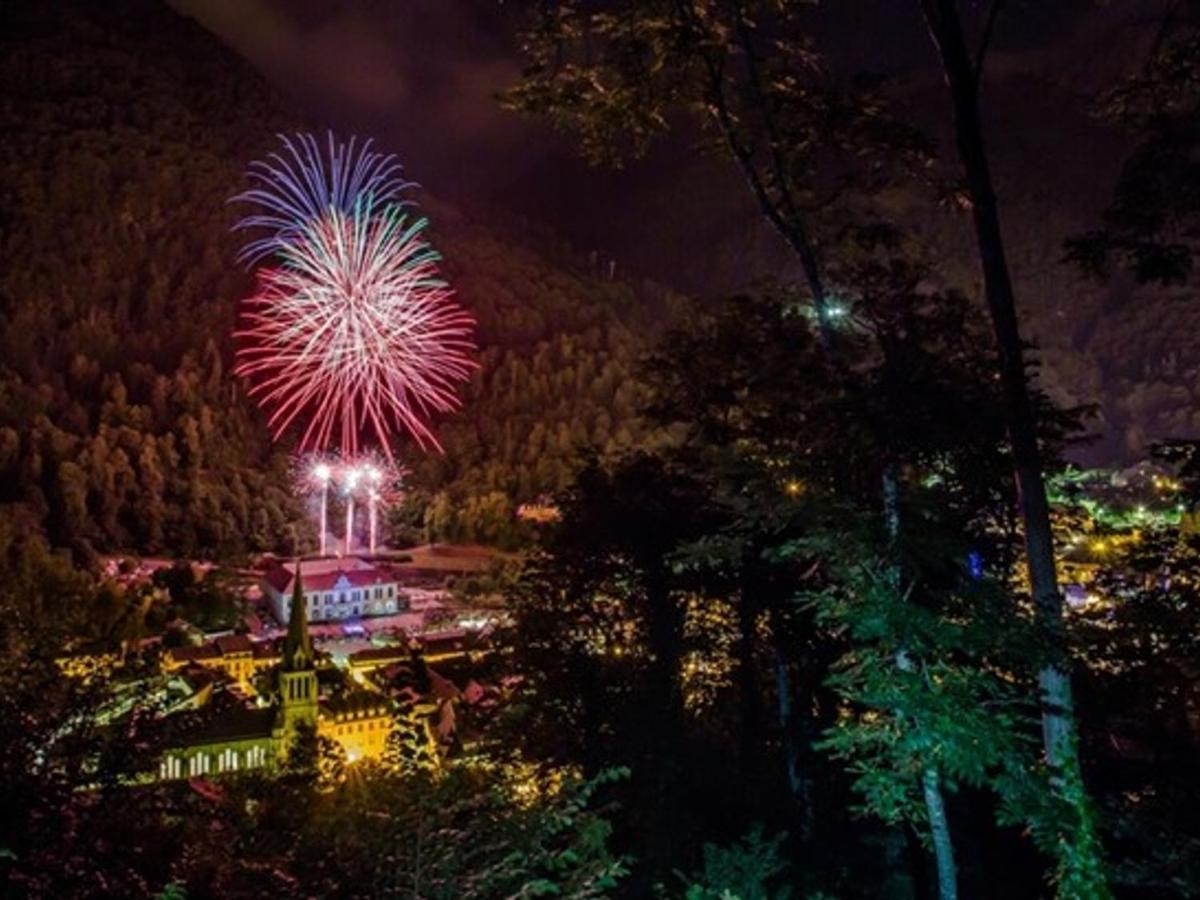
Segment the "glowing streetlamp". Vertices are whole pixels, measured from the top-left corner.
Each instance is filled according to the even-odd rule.
[[[327,503],[328,487],[332,474],[330,467],[326,464],[320,463],[314,467],[313,476],[321,488],[320,505],[319,549],[322,556],[326,554],[327,530]]]
[[[352,546],[353,513],[354,501],[354,491],[361,474],[360,469],[350,469],[346,476],[345,485],[347,500],[345,534],[345,541],[343,549],[343,555],[347,555],[351,552]]]

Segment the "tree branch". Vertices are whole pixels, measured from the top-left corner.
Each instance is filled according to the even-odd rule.
[[[763,213],[796,254],[801,264],[817,315],[818,337],[823,347],[832,354],[836,338],[828,319],[828,300],[815,251],[804,228],[799,211],[782,178],[783,160],[779,153],[777,136],[764,101],[765,93],[758,82],[751,86],[755,93],[755,102],[764,107],[765,123],[769,123],[768,133],[780,202],[775,200],[755,162],[753,150],[739,139],[735,122],[727,101],[723,58],[714,60],[714,54],[701,48],[699,54],[708,77],[707,100],[718,127]],[[699,35],[701,31],[686,0],[676,3],[681,18]]]

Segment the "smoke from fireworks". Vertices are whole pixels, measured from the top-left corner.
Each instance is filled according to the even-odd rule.
[[[300,451],[336,449],[348,457],[357,454],[364,437],[372,435],[389,459],[395,432],[407,432],[423,447],[439,446],[426,421],[434,413],[451,411],[460,405],[454,389],[474,368],[473,318],[451,300],[449,288],[437,275],[437,255],[423,238],[426,219],[408,220],[396,198],[402,186],[394,159],[369,152],[369,141],[355,154],[353,145],[329,145],[328,160],[317,152],[315,140],[300,138],[297,146],[287,142],[295,167],[279,156],[255,170],[261,186],[239,197],[261,203],[269,213],[248,218],[241,224],[268,228],[269,236],[246,245],[245,257],[277,256],[280,266],[260,271],[258,292],[245,303],[238,332],[236,372],[248,380],[250,393],[269,413],[269,423],[275,438],[301,422]]]

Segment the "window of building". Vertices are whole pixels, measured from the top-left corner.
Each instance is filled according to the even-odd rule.
[[[237,771],[239,752],[232,748],[225,748],[218,758],[218,771],[222,772],[231,771]]]

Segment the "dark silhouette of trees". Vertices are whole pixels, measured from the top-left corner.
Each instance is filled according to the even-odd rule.
[[[1077,811],[1077,821],[1064,835],[1066,846],[1060,858],[1060,876],[1069,895],[1102,897],[1107,891],[1095,823],[1083,783],[1068,664],[1064,649],[1064,599],[1058,583],[1053,536],[1044,480],[1044,461],[1038,438],[1037,412],[1028,378],[1014,295],[980,115],[979,90],[993,19],[989,17],[979,51],[971,57],[955,0],[921,0],[920,6],[939,54],[950,94],[958,155],[963,168],[983,278],[984,294],[992,322],[1005,403],[1005,413],[1023,529],[1029,581],[1034,608],[1047,656],[1039,668],[1044,748],[1047,761],[1055,773],[1055,788]]]

